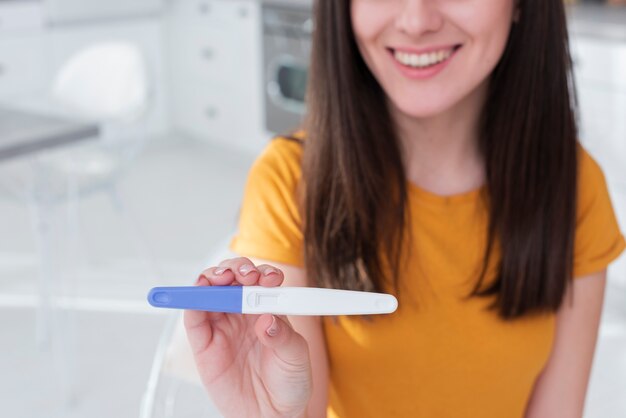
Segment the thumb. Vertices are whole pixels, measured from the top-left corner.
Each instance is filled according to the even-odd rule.
[[[265,346],[272,349],[277,357],[283,361],[292,364],[309,364],[309,359],[308,344],[304,338],[294,330],[286,319],[270,314],[264,314],[259,317],[255,325],[255,331],[261,343]]]

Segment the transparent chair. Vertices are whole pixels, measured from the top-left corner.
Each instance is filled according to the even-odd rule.
[[[96,43],[78,51],[62,65],[53,81],[51,89],[41,96],[31,97],[12,102],[11,106],[42,114],[92,121],[100,126],[100,134],[96,140],[86,141],[81,145],[39,155],[36,161],[49,176],[60,182],[61,190],[69,177],[75,182],[74,186],[81,196],[103,186],[110,187],[129,165],[146,141],[145,128],[145,117],[150,109],[153,94],[151,80],[144,55],[137,45],[124,41]]]
[[[155,354],[150,374],[142,400],[140,418],[221,418],[222,416],[213,404],[201,383],[186,336],[181,312],[175,311],[170,317],[161,335]],[[215,250],[204,265],[197,269],[198,273],[208,266],[216,265],[222,260],[235,257],[235,254],[227,250],[230,236],[216,246]]]
[[[77,145],[64,147],[5,162],[1,166],[0,184],[12,194],[28,203],[40,253],[39,296],[37,328],[37,341],[41,348],[51,350],[59,369],[59,386],[63,387],[61,396],[70,400],[73,396],[72,358],[73,334],[69,313],[53,308],[57,299],[65,293],[70,293],[73,287],[59,271],[64,262],[73,265],[65,268],[72,270],[78,258],[76,254],[80,237],[78,199],[100,191],[106,192],[125,224],[142,256],[150,258],[148,265],[157,266],[138,229],[137,223],[118,192],[118,182],[147,140],[145,122],[153,100],[153,84],[144,54],[135,43],[124,41],[112,41],[92,44],[76,52],[60,67],[48,91],[36,96],[14,99],[6,106],[28,112],[94,122],[100,127],[100,136]],[[64,247],[71,254],[58,255],[57,243],[61,234],[69,244]],[[60,227],[58,212],[62,203],[65,215],[64,227]]]

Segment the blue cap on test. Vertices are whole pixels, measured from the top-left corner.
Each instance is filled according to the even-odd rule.
[[[210,311],[215,312],[242,313],[242,286],[190,286],[186,287],[157,287],[150,290],[147,298],[149,302],[153,307]]]

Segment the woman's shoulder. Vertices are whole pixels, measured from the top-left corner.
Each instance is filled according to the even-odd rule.
[[[581,178],[588,176],[592,177],[602,175],[602,170],[596,160],[582,144],[578,143],[578,159],[579,171]]]
[[[621,253],[625,246],[625,242],[618,223],[603,170],[590,153],[585,150],[583,146],[579,144],[577,213],[576,220],[576,238],[574,258],[574,277],[582,277],[594,272],[602,270]]]
[[[292,133],[283,135],[277,135],[270,140],[262,155],[268,158],[280,158],[290,160],[299,160],[301,159],[305,137],[304,131],[297,131]]]
[[[579,196],[582,198],[600,188],[606,187],[606,182],[603,170],[593,156],[585,149],[583,145],[578,144],[578,184]]]
[[[279,135],[271,139],[256,159],[251,169],[250,176],[276,183],[288,183],[293,185],[299,181],[302,172],[301,165],[301,161],[303,149],[304,135],[304,131],[297,131],[288,135]]]

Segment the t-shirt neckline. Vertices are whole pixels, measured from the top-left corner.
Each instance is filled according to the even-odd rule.
[[[414,196],[420,200],[430,202],[434,204],[449,206],[456,204],[476,201],[486,189],[486,184],[466,192],[459,193],[451,195],[440,195],[427,190],[419,186],[412,182],[407,180],[409,195]]]

